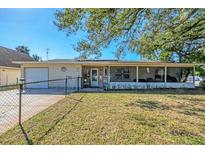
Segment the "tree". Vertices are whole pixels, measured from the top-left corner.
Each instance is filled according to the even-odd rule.
[[[92,55],[100,56],[103,48],[107,48],[111,43],[115,43],[116,47],[117,56],[124,55],[128,52],[137,53],[148,59],[172,62],[196,62],[200,61],[204,62],[205,59],[200,58],[205,56],[205,9],[66,9],[55,12],[56,19],[55,24],[61,30],[66,31],[68,36],[83,30],[87,35],[78,42],[75,48],[81,55],[85,55],[88,57]]]
[[[205,66],[203,65],[199,66],[197,66],[196,69],[195,75],[200,76],[201,76],[205,77]]]
[[[16,51],[22,53],[26,54],[30,56],[30,49],[26,46],[21,45],[16,47]],[[36,54],[33,54],[32,56],[33,60],[37,61],[41,61],[43,59],[41,57]]]
[[[26,46],[21,45],[16,47],[16,51],[21,53],[28,54],[29,56],[30,49]]]
[[[41,61],[43,59],[41,57],[36,54],[33,54],[32,57],[35,61]]]

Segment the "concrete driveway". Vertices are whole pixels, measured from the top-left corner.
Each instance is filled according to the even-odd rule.
[[[22,96],[22,121],[24,121],[30,118],[40,112],[44,110],[53,104],[54,104],[64,98],[65,98],[64,90],[62,89],[27,89],[23,91]],[[17,124],[18,124],[19,116],[19,92],[16,88],[16,90],[12,90],[0,92],[0,134],[11,128]]]

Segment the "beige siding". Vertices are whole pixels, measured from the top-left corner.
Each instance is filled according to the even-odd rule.
[[[77,77],[80,76],[81,78],[81,65],[71,64],[25,64],[22,66],[24,71],[26,67],[27,68],[39,68],[39,67],[43,68],[48,68],[49,74],[49,80],[59,79],[63,79],[67,77],[66,76],[70,78],[75,78],[73,79],[68,79],[68,87],[76,87],[77,85]],[[63,81],[55,81],[49,82],[49,87],[64,87],[65,85],[65,80],[61,80]],[[64,72],[60,69],[63,67],[67,68],[66,69],[66,71]],[[22,73],[23,77],[25,77],[25,70],[24,73]]]
[[[17,77],[19,80],[20,76],[20,69],[17,69],[13,68],[15,69],[10,68],[6,68],[0,67],[0,86],[15,84],[17,83]]]
[[[81,66],[79,65],[71,65],[67,64],[65,65],[58,64],[50,66],[49,67],[49,77],[50,79],[65,78],[67,76],[72,77],[76,77],[81,76]],[[61,69],[62,67],[66,67],[67,70],[64,73]]]
[[[72,88],[77,87],[77,79],[78,81],[77,77],[80,76],[81,76],[81,66],[79,65],[71,65],[67,64],[65,65],[55,64],[57,65],[50,66],[49,69],[49,79],[59,79],[66,78],[66,75],[69,79],[68,80],[68,87]],[[57,85],[61,87],[63,87],[65,85],[65,81],[55,81],[57,82],[53,82],[49,83],[49,87],[53,87],[53,86]],[[66,67],[66,71],[64,73],[61,69],[62,67]]]

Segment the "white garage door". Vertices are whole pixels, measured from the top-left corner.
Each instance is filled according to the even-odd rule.
[[[25,71],[25,77],[26,83],[33,82],[44,81],[48,80],[48,68],[26,68]],[[26,88],[48,88],[48,82],[42,82],[40,83],[28,84],[27,83]]]

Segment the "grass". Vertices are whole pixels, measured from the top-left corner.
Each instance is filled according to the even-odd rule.
[[[9,85],[7,86],[0,86],[0,92],[3,91],[13,90],[18,89],[18,85]]]
[[[205,144],[205,95],[188,95],[166,94],[137,93],[121,92],[111,93],[73,93],[63,100],[54,105],[23,123],[24,134],[18,125],[1,136],[0,137],[0,143],[3,144]]]

